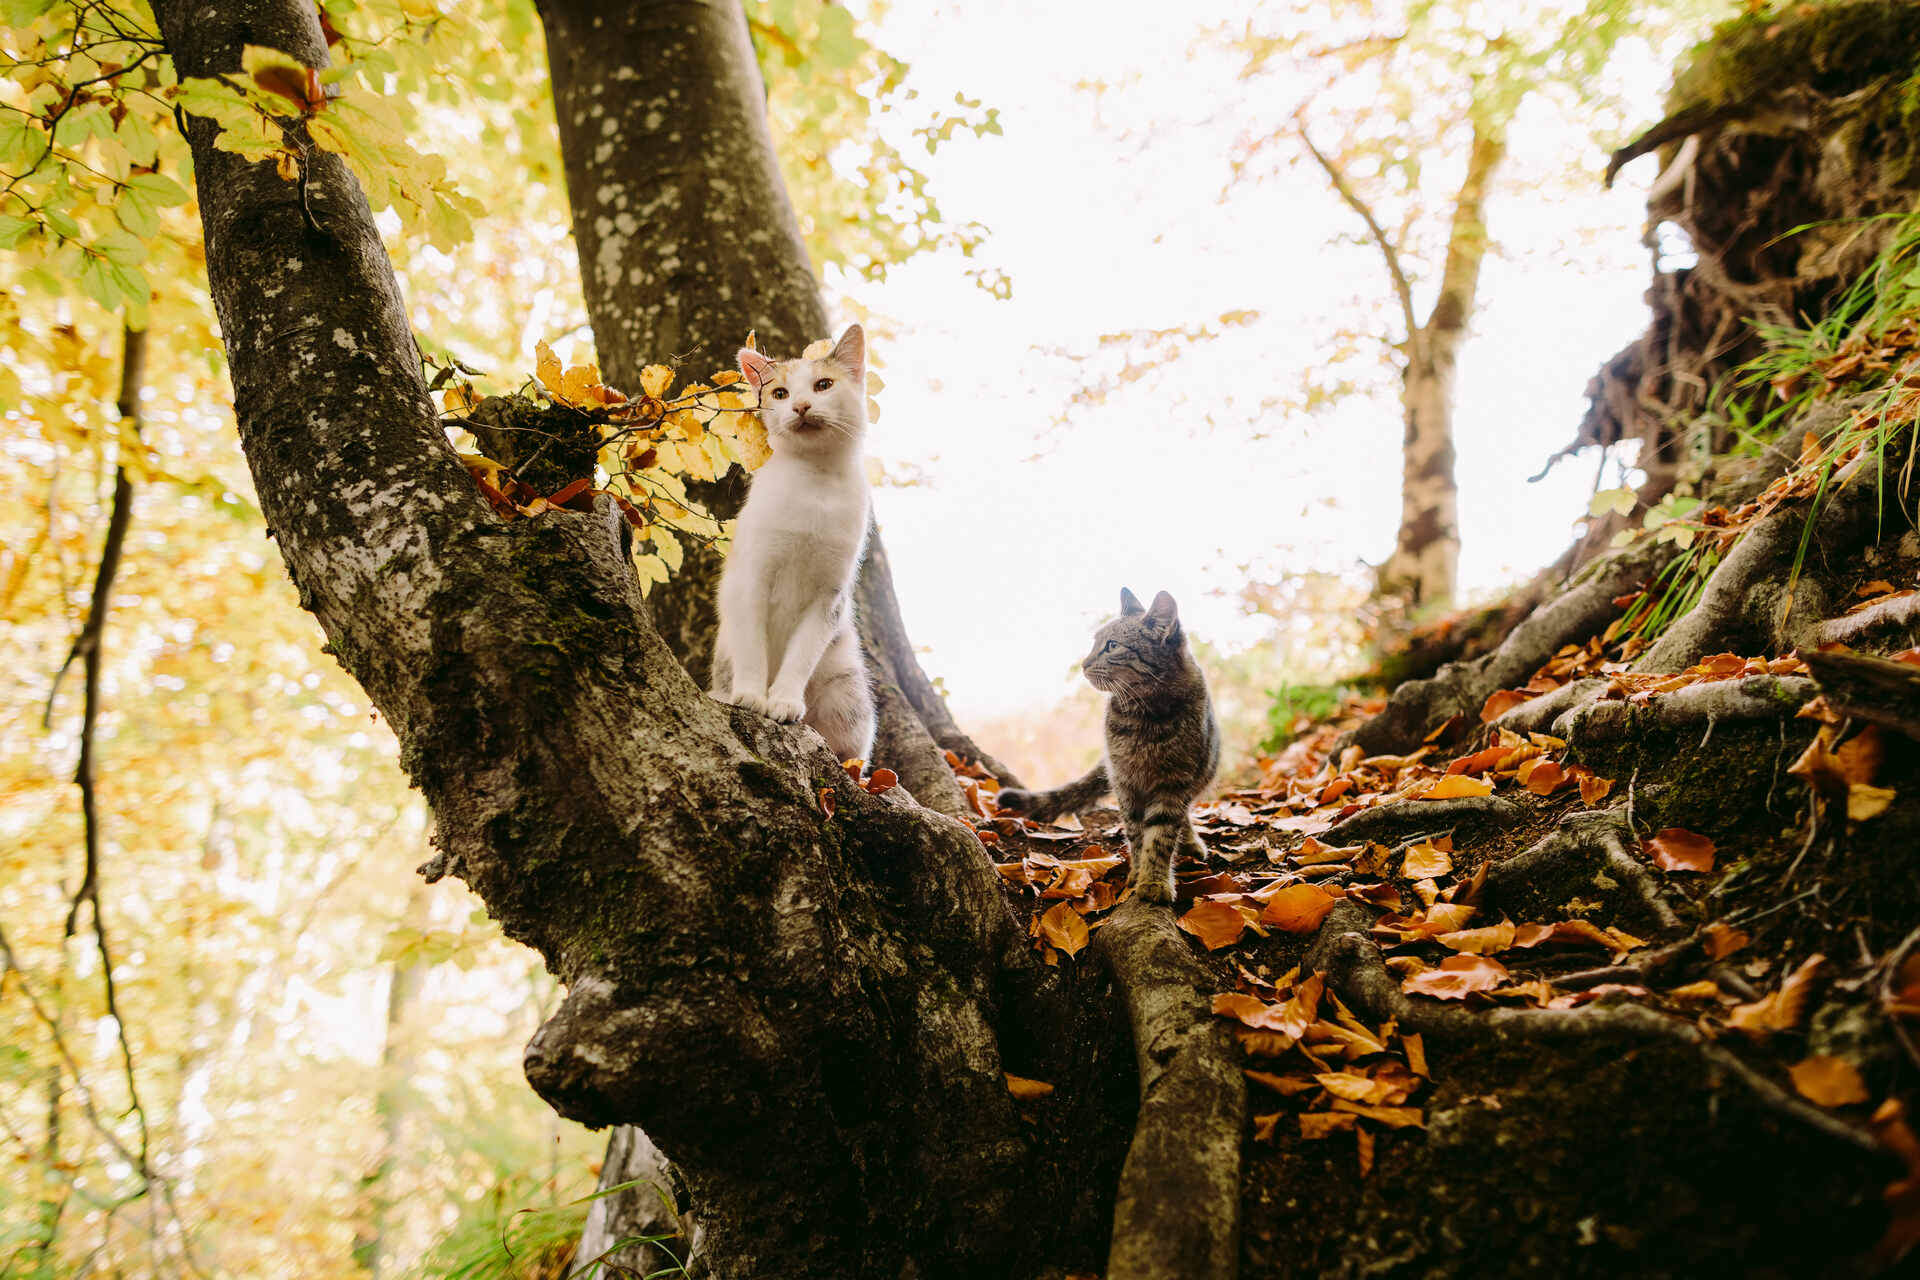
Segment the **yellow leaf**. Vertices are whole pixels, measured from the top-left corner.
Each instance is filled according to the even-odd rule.
[[[1069,956],[1075,955],[1086,946],[1089,939],[1089,931],[1085,921],[1065,900],[1058,902],[1040,917],[1041,935],[1052,945]]]
[[[1019,1077],[1008,1073],[1003,1073],[1010,1093],[1017,1101],[1028,1101],[1047,1096],[1055,1090],[1051,1083]]]
[[[675,376],[669,367],[658,364],[646,366],[642,371],[640,377],[640,387],[645,395],[663,399]]]
[[[810,344],[803,350],[802,358],[809,360],[821,360],[831,353],[835,345],[832,339],[819,339]]]
[[[1417,798],[1431,800],[1473,797],[1489,795],[1494,788],[1491,782],[1461,774],[1442,777],[1428,792]]]
[[[536,344],[536,379],[551,391],[558,392],[562,379],[562,365],[546,342],[542,340]]]

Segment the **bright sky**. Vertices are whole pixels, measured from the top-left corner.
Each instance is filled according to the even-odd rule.
[[[972,0],[962,8],[903,6],[888,21],[881,42],[913,64],[918,83],[963,88],[1000,111],[1005,137],[956,140],[925,162],[948,217],[983,221],[993,233],[978,262],[930,255],[853,294],[901,333],[876,349],[887,384],[871,448],[888,463],[922,467],[922,485],[880,490],[876,500],[908,626],[963,720],[1043,705],[1069,692],[1090,630],[1115,607],[1120,587],[1174,592],[1192,633],[1235,648],[1259,640],[1264,624],[1241,617],[1229,596],[1248,560],[1335,570],[1385,558],[1397,523],[1401,421],[1393,398],[1357,399],[1311,421],[1258,410],[1262,398],[1293,389],[1318,325],[1357,289],[1385,279],[1371,250],[1327,245],[1354,224],[1313,172],[1299,168],[1221,204],[1227,149],[1252,112],[1216,62],[1186,54],[1206,15],[1184,5],[1130,5],[1124,22],[1109,3]],[[1638,243],[1645,173],[1630,169],[1616,191],[1498,199],[1490,219],[1506,254],[1488,261],[1472,342],[1460,368],[1458,423],[1465,590],[1482,593],[1524,576],[1562,551],[1595,479],[1592,456],[1566,463],[1536,486],[1525,480],[1574,433],[1591,373],[1644,327],[1648,259]],[[1168,377],[1141,382],[1061,429],[1052,425],[1078,384],[1075,367],[1046,349],[1089,350],[1101,333],[1194,324],[1235,309],[1261,310],[1263,322],[1198,349]],[[1103,109],[1131,120],[1175,121],[1147,141],[1120,138],[1097,121],[1095,100],[1078,81],[1125,82]],[[1517,175],[1567,135],[1545,112],[1524,116],[1512,142]],[[964,270],[984,263],[1011,274],[1014,300],[998,303],[972,285]],[[1564,250],[1574,226],[1615,228],[1599,249]],[[1634,95],[1651,112],[1663,78],[1649,65]]]

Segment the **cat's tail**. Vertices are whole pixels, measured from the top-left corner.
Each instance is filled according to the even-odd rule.
[[[994,799],[1000,810],[1016,813],[1041,821],[1049,821],[1090,807],[1111,790],[1104,760],[1083,777],[1053,790],[1038,792],[1015,788],[1003,788]]]

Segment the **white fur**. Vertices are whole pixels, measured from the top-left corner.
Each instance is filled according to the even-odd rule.
[[[773,455],[757,472],[738,520],[718,593],[719,622],[713,666],[712,697],[786,721],[805,720],[843,760],[867,757],[876,722],[866,666],[855,631],[851,596],[869,521],[869,496],[862,445],[866,429],[865,351],[863,331],[855,324],[825,359],[770,362],[756,352],[740,351],[741,370],[759,393],[761,416],[769,435]]]

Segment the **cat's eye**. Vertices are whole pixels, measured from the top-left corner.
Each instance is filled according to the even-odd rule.
[[[787,398],[789,393],[787,389],[783,387],[775,387],[770,393],[772,398],[776,400],[783,400]]]
[[[826,392],[833,384],[832,379],[828,378],[817,379],[812,388],[817,392]]]
[[[1105,643],[1102,653],[1113,652],[1117,647],[1116,642],[1110,640]]]

